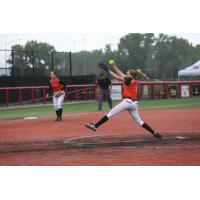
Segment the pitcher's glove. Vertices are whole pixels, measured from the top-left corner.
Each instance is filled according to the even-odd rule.
[[[99,62],[98,65],[98,67],[104,70],[104,71],[108,71],[109,69],[107,64],[103,62]]]
[[[144,81],[145,80],[149,80],[149,78],[146,74],[141,71],[141,69],[137,69],[136,72],[137,72],[136,77],[137,80],[141,80]]]

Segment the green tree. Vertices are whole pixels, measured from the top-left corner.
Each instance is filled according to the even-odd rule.
[[[15,75],[16,75],[16,73],[21,76],[32,76],[33,73],[38,76],[43,76],[47,74],[49,74],[50,68],[51,70],[52,61],[51,56],[53,51],[55,51],[55,48],[47,43],[39,43],[36,41],[29,41],[24,45],[26,46],[16,45],[12,46],[13,53],[12,60],[13,58],[13,62],[10,58],[7,62],[11,64],[12,62],[15,70],[11,73]]]
[[[118,47],[119,62],[124,66],[129,66],[129,68],[131,67],[136,68],[138,67],[144,70],[148,69],[151,65],[153,63],[154,47],[154,41],[155,43],[154,34],[152,33],[141,34],[139,33],[131,33],[121,38]],[[129,69],[126,67],[124,67],[124,71],[125,70]],[[127,53],[124,53],[124,49],[125,49]]]
[[[199,59],[200,61],[200,44],[196,45],[193,49],[193,63],[198,61]]]
[[[176,78],[175,75],[179,69],[180,69],[191,64],[193,60],[193,46],[186,40],[182,38],[178,38],[174,36],[170,36],[162,34],[159,34],[159,36],[156,41],[155,52],[155,59],[157,67],[157,69],[163,76],[160,78],[165,78],[171,76],[171,78]]]
[[[104,49],[97,49],[93,51],[81,51],[72,54],[72,75],[85,75],[94,74],[98,75],[101,71],[97,66],[99,61],[107,61],[112,58],[118,63],[124,73],[130,68],[139,68],[148,73],[150,77],[157,79],[174,79],[178,70],[188,66],[200,59],[200,45],[194,46],[185,39],[167,35],[168,34],[162,34],[156,35],[152,33],[130,33],[119,39],[118,49],[112,50],[112,44],[107,44]],[[14,74],[18,73],[21,75],[32,75],[34,65],[34,74],[38,76],[48,75],[53,65],[53,67],[59,75],[67,76],[69,73],[70,64],[69,59],[69,54],[56,52],[55,48],[47,43],[45,43],[34,41],[28,41],[24,46],[16,45],[12,47],[13,51],[14,68],[18,69]],[[11,58],[6,62],[12,63]]]
[[[72,70],[73,75],[89,75],[94,74],[98,75],[100,73],[100,69],[97,66],[99,61],[103,59],[104,59],[104,55],[102,51],[103,50],[95,50],[91,52],[87,51],[83,51],[75,53],[72,54],[72,66],[73,72]]]

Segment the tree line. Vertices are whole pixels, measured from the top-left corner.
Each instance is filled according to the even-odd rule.
[[[72,53],[71,61],[72,67],[72,75],[85,75],[94,74],[98,75],[101,71],[97,67],[98,61],[107,61],[111,58],[113,58],[125,73],[130,68],[140,68],[152,77],[160,79],[168,78],[169,79],[173,79],[178,70],[188,66],[200,59],[200,44],[195,46],[187,40],[183,38],[179,38],[175,36],[171,36],[166,34],[140,33],[130,33],[121,38],[120,39],[117,49],[112,49],[112,44],[107,44],[104,49],[98,49],[91,51],[83,51]],[[32,72],[34,67],[35,75],[48,75],[52,67],[61,75],[65,76],[69,75],[70,61],[69,53],[57,52],[54,46],[47,43],[32,41],[28,41],[24,46],[20,45],[16,45],[12,46],[13,53],[7,62],[15,66],[13,67],[19,71],[17,73],[25,76],[28,72]]]

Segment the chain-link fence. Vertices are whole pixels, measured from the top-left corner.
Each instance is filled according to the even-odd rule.
[[[71,53],[69,52],[51,52],[31,51],[27,51],[5,50],[0,50],[0,76],[24,77],[39,77],[37,76],[44,77],[49,76],[50,71],[55,70],[59,76],[70,76],[71,74]]]
[[[11,53],[10,55],[11,51],[9,50],[0,50],[0,76],[10,76],[11,74],[11,70],[12,64],[7,63],[6,61],[10,59]]]
[[[80,52],[77,52],[72,54],[72,63],[73,75],[90,75],[94,74],[98,75],[99,74],[101,70],[97,67],[99,61],[101,61],[104,57],[104,56],[101,52],[97,51],[95,52],[84,51]]]
[[[100,60],[104,60],[104,54],[100,51],[92,52],[84,51],[75,53],[67,52],[61,52],[51,51],[47,52],[35,51],[27,51],[5,50],[0,50],[0,76],[19,77],[30,77],[34,79],[37,77],[49,77],[50,71],[55,70],[59,76],[69,77],[76,76],[98,75],[102,71],[96,66]],[[151,80],[178,80],[178,69],[174,68],[169,70],[158,70],[150,71],[146,70],[145,72],[149,76]]]
[[[145,72],[151,80],[153,80],[158,81],[156,80],[163,81],[161,80],[166,81],[164,80],[169,81],[173,81],[178,80],[178,69],[174,69],[172,70],[158,70],[152,71],[152,70],[150,71],[146,70]]]

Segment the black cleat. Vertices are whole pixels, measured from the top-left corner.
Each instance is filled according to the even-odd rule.
[[[155,135],[153,136],[159,139],[162,139],[162,135],[160,133],[156,132],[155,131],[153,135]]]
[[[96,131],[96,128],[93,123],[88,123],[86,124],[85,125],[85,126],[93,131]]]
[[[62,121],[62,117],[58,117],[53,121]]]

